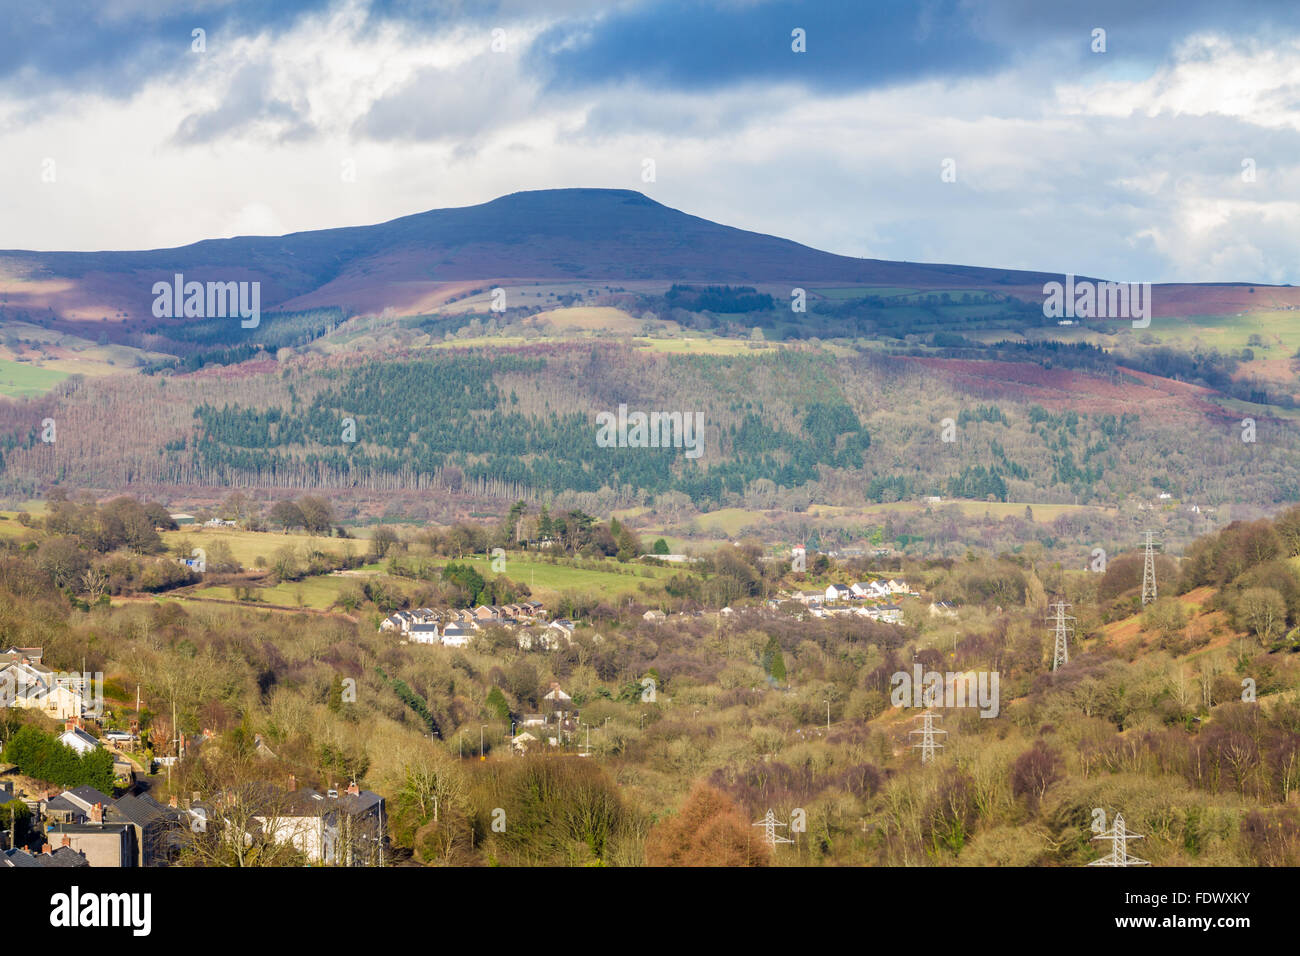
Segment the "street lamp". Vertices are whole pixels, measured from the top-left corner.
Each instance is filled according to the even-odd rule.
[[[481,725],[480,730],[480,761],[485,760],[484,749],[484,731],[485,725]]]
[[[826,698],[825,702],[827,706],[827,731],[829,732],[831,719],[830,714],[830,700]]]

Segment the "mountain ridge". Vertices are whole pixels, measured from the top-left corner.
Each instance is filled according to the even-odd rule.
[[[820,250],[788,239],[721,224],[665,205],[635,190],[581,187],[518,191],[479,204],[428,210],[373,224],[298,231],[281,235],[205,239],[182,246],[145,250],[74,252],[0,251],[0,289],[11,308],[54,312],[59,318],[151,321],[152,285],[180,273],[196,281],[260,280],[264,310],[335,307],[375,313],[387,308],[408,313],[435,308],[470,282],[515,280],[743,283],[785,287],[834,284],[939,290],[996,289],[1026,300],[1041,296],[1042,283],[1063,278],[1062,273],[850,257]],[[1166,285],[1182,314],[1193,314],[1197,301],[1208,298],[1223,310],[1260,306],[1246,282]],[[1266,286],[1283,305],[1300,303],[1300,290]]]

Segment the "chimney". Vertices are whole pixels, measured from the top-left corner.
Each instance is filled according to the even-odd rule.
[[[178,808],[178,801],[177,796],[173,794],[169,799],[169,807],[173,809]]]
[[[359,796],[360,792],[358,785],[354,781],[349,784],[347,789],[347,793],[354,796]]]
[[[47,855],[51,854],[52,850],[51,845],[47,842],[42,845],[41,852],[42,855]]]
[[[103,824],[103,805],[100,803],[95,803],[90,810],[90,822],[97,824]]]
[[[297,782],[296,775],[291,773],[289,776],[288,784],[288,788],[290,792],[297,791]]]
[[[62,838],[61,845],[63,847],[71,847],[71,840],[69,835],[64,834]]]
[[[80,721],[79,717],[74,716],[66,719],[65,724],[65,731],[72,731],[78,728]]]

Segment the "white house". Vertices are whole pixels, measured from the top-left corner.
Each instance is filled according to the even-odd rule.
[[[314,863],[343,866],[383,865],[384,825],[384,799],[379,795],[352,784],[342,793],[331,790],[325,795],[306,787],[281,796],[268,795],[268,806],[253,818],[274,842],[291,844]]]
[[[79,726],[80,721],[74,717],[66,721],[66,729],[58,738],[61,743],[75,750],[80,754],[85,754],[101,748],[98,740]]]
[[[845,585],[835,584],[831,584],[825,590],[825,601],[841,601],[850,599],[852,595],[851,589]]]
[[[468,644],[472,632],[459,624],[451,623],[444,628],[441,641],[444,646],[455,647],[464,647]]]
[[[439,643],[440,637],[437,623],[417,623],[412,625],[407,632],[408,640],[413,643],[426,644],[432,644]]]

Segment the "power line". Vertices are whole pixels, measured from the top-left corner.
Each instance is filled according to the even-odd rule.
[[[1053,612],[1052,622],[1054,629],[1054,645],[1052,669],[1054,672],[1069,661],[1068,651],[1070,639],[1073,635],[1075,618],[1064,613],[1071,605],[1062,601],[1048,606]]]
[[[1128,840],[1142,839],[1142,835],[1127,831],[1122,813],[1117,813],[1111,829],[1093,837],[1092,840],[1110,840],[1112,844],[1111,852],[1105,856],[1087,864],[1089,866],[1105,866],[1118,867],[1151,865],[1149,862],[1128,854],[1127,847]]]
[[[911,735],[920,734],[922,738],[920,743],[912,745],[913,749],[920,749],[922,765],[928,763],[937,757],[937,750],[945,747],[942,743],[936,741],[935,734],[946,735],[946,731],[934,728],[933,720],[939,716],[928,710],[921,715],[922,723],[922,729],[910,731]]]
[[[788,827],[786,823],[777,821],[773,810],[769,808],[763,819],[752,824],[754,826],[760,826],[764,828],[764,840],[770,847],[774,848],[779,844],[793,844],[795,840],[781,836],[776,833],[776,827]]]
[[[1145,542],[1144,565],[1141,603],[1144,606],[1155,601],[1157,597],[1157,589],[1155,571],[1155,546],[1154,540],[1155,532],[1144,532]]]

